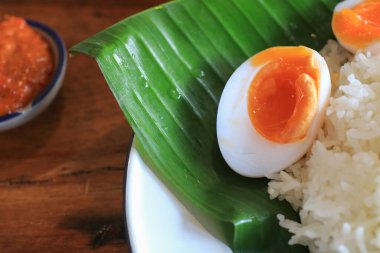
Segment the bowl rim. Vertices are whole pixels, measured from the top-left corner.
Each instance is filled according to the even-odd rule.
[[[14,118],[21,116],[31,110],[35,106],[39,104],[49,93],[58,82],[57,82],[60,78],[64,72],[65,67],[67,59],[67,54],[65,44],[63,40],[57,32],[50,27],[40,22],[33,20],[29,19],[25,19],[28,25],[32,27],[42,31],[48,36],[49,36],[53,43],[48,44],[55,44],[57,49],[57,55],[56,64],[55,70],[52,77],[48,84],[37,97],[35,97],[29,105],[31,106],[29,109],[27,104],[26,109],[25,111],[19,111],[11,113],[6,115],[0,116],[0,124]]]

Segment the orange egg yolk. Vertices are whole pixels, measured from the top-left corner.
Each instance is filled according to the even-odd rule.
[[[332,24],[333,30],[336,36],[341,42],[350,44],[356,49],[364,49],[372,43],[380,40],[380,1],[376,0],[367,0],[349,9],[345,8],[338,12],[334,13]]]
[[[276,47],[265,50],[256,55],[252,59],[252,64],[256,67],[262,66],[254,78],[249,88],[248,101],[248,110],[250,119],[254,127],[262,136],[271,141],[279,143],[293,143],[302,140],[306,135],[315,116],[317,108],[317,100],[318,88],[320,77],[319,69],[315,65],[314,53],[309,49],[301,46],[299,47]]]

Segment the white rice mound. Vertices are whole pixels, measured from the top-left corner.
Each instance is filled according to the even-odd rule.
[[[318,137],[306,157],[286,170],[271,176],[268,189],[271,198],[285,199],[299,212],[301,223],[289,220],[282,215],[278,215],[280,225],[286,228],[293,234],[289,243],[307,245],[311,252],[322,253],[355,253],[380,252],[380,101],[380,56],[373,56],[369,54],[357,53],[351,60],[349,54],[340,47],[336,42],[330,41],[321,53],[325,58],[329,66],[333,81],[333,89],[327,110],[323,128],[319,132]],[[341,64],[349,60],[342,68]]]

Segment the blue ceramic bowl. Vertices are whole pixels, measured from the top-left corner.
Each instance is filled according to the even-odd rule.
[[[44,90],[31,102],[32,103],[19,111],[8,115],[0,116],[0,131],[3,131],[17,127],[29,121],[38,115],[51,104],[58,93],[62,84],[66,70],[67,60],[67,54],[64,42],[58,34],[58,33],[49,27],[41,23],[31,20],[27,20],[27,23],[34,29],[40,33],[49,44],[53,55],[55,69],[51,80]]]

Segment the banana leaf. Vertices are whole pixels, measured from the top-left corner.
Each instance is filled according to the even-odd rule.
[[[157,7],[128,18],[85,40],[72,48],[71,53],[83,53],[95,58],[117,101],[134,131],[138,141],[137,148],[150,167],[187,207],[195,213],[201,213],[220,223],[227,241],[234,252],[270,253],[307,252],[304,247],[288,245],[290,234],[279,226],[276,215],[280,213],[291,219],[298,220],[298,215],[286,202],[267,198],[267,179],[248,179],[234,173],[224,161],[219,151],[216,136],[216,115],[219,99],[226,82],[236,67],[256,52],[275,45],[304,45],[318,50],[333,36],[330,25],[333,9],[338,0],[178,0]]]

